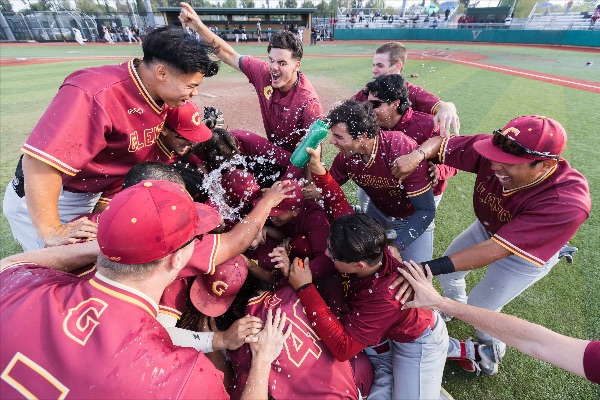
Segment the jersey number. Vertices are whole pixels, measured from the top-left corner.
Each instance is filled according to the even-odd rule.
[[[304,309],[298,299],[294,304],[293,308],[294,312],[294,318],[287,317],[292,326],[292,331],[289,337],[285,343],[285,348],[289,359],[296,367],[300,367],[305,360],[307,356],[312,355],[315,359],[319,359],[322,349],[317,341],[320,340],[315,331],[305,322],[306,316]],[[299,316],[303,314],[304,318]]]
[[[63,330],[67,336],[76,342],[84,346],[91,335],[100,322],[98,320],[99,318],[108,306],[104,301],[96,298],[91,298],[80,303],[75,307],[68,310],[68,314],[63,323]]]
[[[46,370],[36,363],[21,353],[17,352],[0,376],[0,378],[6,382],[26,398],[30,399],[47,398],[64,399],[70,390],[60,382]]]

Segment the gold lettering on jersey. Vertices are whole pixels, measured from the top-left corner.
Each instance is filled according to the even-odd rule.
[[[273,93],[273,89],[272,86],[266,86],[263,91],[264,95],[267,100],[271,97]]]
[[[398,184],[397,180],[384,177],[365,174],[357,175],[353,174],[349,174],[349,178],[355,181],[359,186],[364,187],[370,187],[378,189],[384,188],[393,189],[398,188]]]
[[[20,352],[17,352],[8,364],[0,376],[0,378],[11,386],[27,399],[48,398],[65,399],[70,390],[49,372],[41,366]],[[49,384],[55,388],[56,392],[50,392],[50,388]],[[3,397],[8,396],[5,392]]]
[[[142,131],[135,131],[129,134],[129,143],[128,152],[135,152],[143,148],[154,145],[158,136],[162,130],[164,123],[163,123],[151,128],[147,128]]]
[[[221,296],[228,287],[228,286],[229,285],[222,281],[215,281],[212,285],[212,290],[216,295]]]
[[[319,344],[320,338],[312,328],[305,321],[307,317],[304,309],[299,299],[293,304],[293,316],[288,316],[288,320],[293,330],[284,345],[288,359],[297,367],[301,366],[309,355],[312,355],[315,359],[319,359],[323,350]]]
[[[108,306],[107,303],[97,298],[91,298],[80,303],[75,307],[68,310],[67,316],[63,322],[63,331],[67,336],[76,342],[84,346],[96,328],[100,323],[98,320]]]
[[[488,193],[484,195],[485,190],[485,186],[483,182],[482,182],[477,186],[476,191],[480,194],[479,199],[480,203],[487,204],[492,212],[497,214],[497,217],[500,221],[505,222],[511,221],[512,219],[510,212],[504,209],[501,204],[502,198],[497,196],[493,193]]]

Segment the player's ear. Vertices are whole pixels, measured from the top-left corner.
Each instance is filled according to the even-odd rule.
[[[296,61],[295,65],[294,70],[299,70],[301,65],[301,60],[296,60]]]
[[[164,82],[168,73],[168,69],[165,65],[161,63],[157,63],[154,68],[154,72],[155,76],[160,82]]]

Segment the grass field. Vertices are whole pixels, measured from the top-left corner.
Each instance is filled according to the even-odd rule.
[[[561,121],[569,136],[569,143],[563,156],[589,180],[594,204],[600,197],[600,164],[594,143],[598,137],[600,98],[598,94],[446,62],[410,59],[405,69],[405,74],[418,73],[419,79],[408,79],[458,106],[462,134],[487,133],[501,127],[512,118],[520,115],[541,114]],[[21,146],[67,74],[80,68],[122,61],[121,57],[142,55],[140,46],[117,45],[113,46],[0,46],[0,58],[56,57],[89,59],[34,65],[0,67],[0,185],[2,191],[12,177]],[[505,307],[504,312],[538,323],[564,334],[586,339],[600,339],[600,220],[594,209],[591,216],[570,243],[581,249],[571,266],[562,260],[550,274]],[[499,375],[492,377],[478,377],[464,372],[453,362],[447,363],[443,386],[457,399],[583,399],[600,399],[600,388],[578,377],[509,349]],[[495,46],[419,42],[406,44],[410,50],[449,50],[484,54],[489,58],[484,62],[600,83],[600,53],[531,47]],[[327,110],[331,101],[346,98],[357,92],[370,78],[371,54],[377,43],[334,43],[306,48],[301,70],[311,79]],[[439,256],[454,237],[474,220],[471,203],[473,177],[462,172],[450,181],[436,218],[435,254]],[[212,100],[199,96],[198,103],[204,105],[219,101],[219,95],[233,82],[244,87],[238,95],[255,96],[244,76],[224,66],[217,76],[205,80],[200,89],[218,95]],[[18,252],[19,248],[12,238],[4,216],[0,220],[0,257]],[[458,320],[447,324],[451,336],[463,338],[474,335],[474,329]],[[241,54],[265,55],[266,45],[244,45],[237,48]],[[224,114],[229,128],[245,128],[236,124],[237,114]],[[478,282],[485,271],[475,271],[467,279],[470,287]],[[254,121],[253,126],[261,126],[257,107],[246,111]],[[332,146],[326,146],[325,160],[329,164],[335,154]],[[350,199],[354,199],[354,187],[347,185],[346,190]],[[586,67],[586,61],[593,61],[593,67]],[[72,106],[65,103],[65,113]],[[108,57],[98,61],[97,56]]]

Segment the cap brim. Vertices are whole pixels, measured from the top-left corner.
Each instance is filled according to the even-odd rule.
[[[212,131],[205,125],[202,122],[196,129],[192,130],[180,130],[176,132],[189,141],[198,143],[207,141],[208,139],[212,138]]]
[[[190,299],[195,308],[204,314],[210,317],[216,317],[225,313],[233,302],[236,296],[232,296],[225,299],[218,299],[207,292],[209,291],[205,289],[202,276],[197,276],[190,288]]]
[[[492,143],[492,137],[486,139],[478,141],[473,146],[476,151],[483,157],[492,161],[504,164],[522,164],[531,162],[536,158],[530,157],[523,157],[517,156],[504,152],[500,147],[496,146]]]
[[[211,231],[217,227],[222,224],[222,218],[218,211],[211,207],[207,205],[199,203],[195,203],[196,209],[198,216],[198,231],[195,233],[198,235],[205,234]]]

